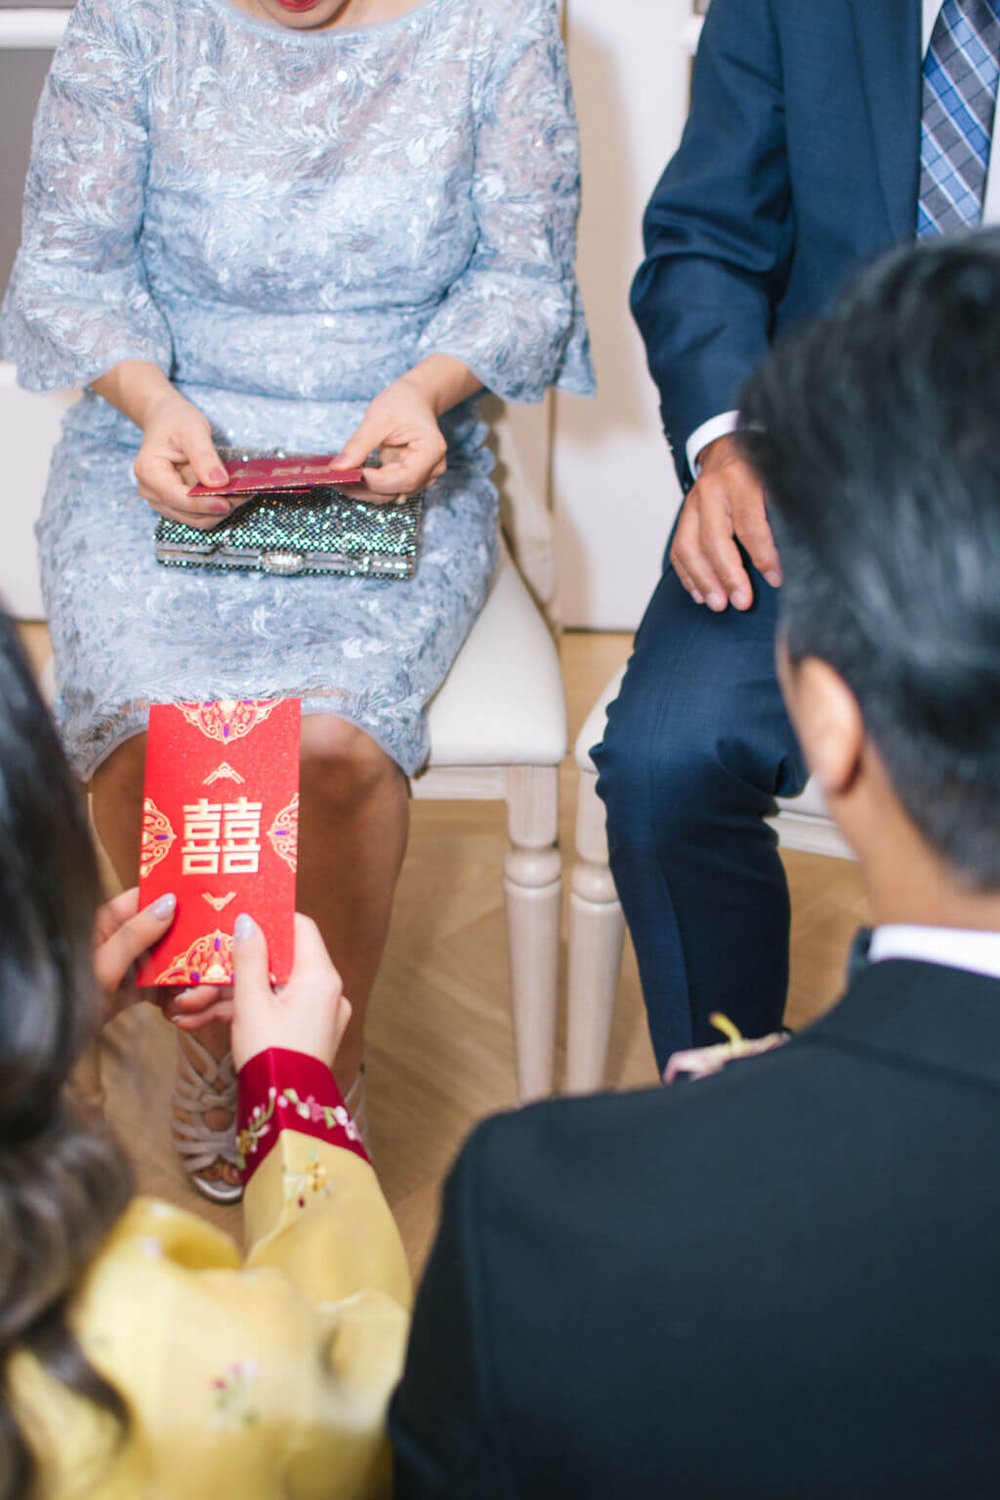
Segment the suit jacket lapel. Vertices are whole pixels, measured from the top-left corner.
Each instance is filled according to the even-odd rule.
[[[893,238],[902,241],[911,238],[915,232],[918,185],[921,94],[921,0],[849,0],[880,184]]]

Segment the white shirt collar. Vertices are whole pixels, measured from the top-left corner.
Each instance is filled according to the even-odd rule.
[[[930,42],[932,31],[942,4],[944,0],[922,0],[922,55],[926,55]]]
[[[1000,979],[1000,932],[900,924],[887,924],[873,930],[868,956],[871,963],[892,959],[907,959],[938,964]]]

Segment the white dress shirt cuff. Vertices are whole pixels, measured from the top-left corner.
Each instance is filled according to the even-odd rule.
[[[731,434],[737,430],[739,422],[739,411],[730,411],[718,415],[701,424],[691,435],[686,446],[686,456],[691,473],[697,478],[700,473],[700,466],[697,460],[700,453],[710,443],[723,436]]]

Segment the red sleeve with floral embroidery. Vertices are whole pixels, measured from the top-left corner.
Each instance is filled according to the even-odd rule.
[[[276,1144],[281,1131],[286,1128],[342,1148],[369,1160],[359,1133],[347,1109],[329,1067],[310,1055],[276,1047],[258,1054],[243,1066],[238,1075],[238,1142],[245,1185]]]

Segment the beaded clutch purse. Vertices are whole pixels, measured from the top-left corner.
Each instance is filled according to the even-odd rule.
[[[156,555],[159,563],[170,566],[224,570],[253,570],[284,576],[335,574],[386,579],[409,579],[415,570],[423,511],[424,491],[380,504],[349,497],[332,486],[315,486],[301,493],[256,491],[240,507],[211,529],[203,530],[163,518],[156,527]]]

